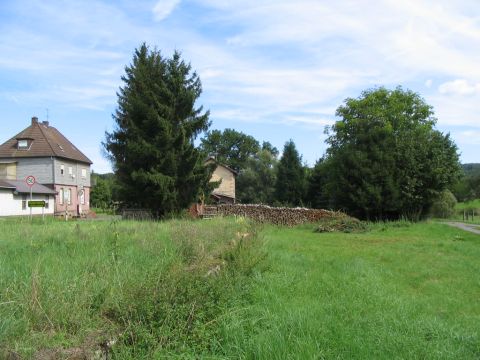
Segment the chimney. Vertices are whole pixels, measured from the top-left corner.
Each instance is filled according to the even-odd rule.
[[[32,117],[31,122],[32,125],[38,124],[38,117]]]
[[[46,127],[50,126],[49,125],[49,121],[42,121],[42,124]]]

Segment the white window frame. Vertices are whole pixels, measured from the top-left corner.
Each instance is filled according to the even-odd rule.
[[[20,139],[22,140],[18,140],[17,148],[20,150],[24,150],[28,149],[28,140]]]
[[[72,166],[69,166],[68,169],[68,173],[69,175],[73,175],[73,170]]]
[[[62,205],[64,204],[64,188],[60,188],[59,195],[60,195],[60,199],[59,204]]]
[[[87,170],[84,168],[82,168],[81,171],[81,176],[84,180],[87,176]]]
[[[82,190],[81,196],[80,197],[80,201],[81,205],[84,205],[85,203],[85,190]]]
[[[60,167],[60,174],[63,176],[65,173],[65,168],[64,164],[61,164]]]
[[[68,188],[66,192],[67,196],[67,201],[68,205],[71,205],[72,199],[72,192],[70,188]]]

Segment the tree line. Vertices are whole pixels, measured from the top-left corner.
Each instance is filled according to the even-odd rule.
[[[452,190],[455,196],[458,201],[469,201],[480,198],[480,164],[476,163],[472,163],[468,164],[463,164],[462,167],[463,172],[462,176],[458,182],[454,186]]]
[[[214,166],[205,166],[206,157],[211,156],[238,172],[236,182],[237,201],[244,203],[259,203],[276,205],[339,209],[364,219],[394,219],[402,217],[418,219],[425,215],[437,197],[446,189],[452,189],[461,175],[458,150],[450,136],[437,131],[433,108],[418,94],[400,87],[391,90],[381,87],[365,90],[359,97],[346,99],[336,112],[337,121],[326,129],[328,149],[312,168],[306,167],[292,139],[286,142],[281,152],[267,141],[260,142],[252,136],[233,129],[210,130],[209,112],[196,104],[202,90],[200,78],[176,51],[170,59],[144,44],[134,52],[132,63],[126,67],[122,80],[124,84],[118,92],[118,106],[114,115],[115,129],[106,135],[103,145],[112,163],[115,175],[109,182],[115,181],[115,197],[129,206],[151,209],[158,217],[183,210],[200,197],[208,196],[213,186],[209,181]],[[92,192],[92,204],[95,199],[97,189]],[[195,146],[195,140],[200,137],[199,145]]]

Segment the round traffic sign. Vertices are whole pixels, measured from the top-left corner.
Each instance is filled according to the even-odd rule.
[[[34,176],[30,175],[31,176],[27,176],[25,180],[26,184],[30,187],[34,187],[32,186],[34,185],[36,181]]]

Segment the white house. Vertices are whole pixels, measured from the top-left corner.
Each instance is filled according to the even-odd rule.
[[[0,180],[0,216],[15,216],[30,215],[30,209],[28,206],[28,201],[30,201],[30,188],[24,181],[12,180]],[[37,201],[45,201],[45,208],[35,207],[32,208],[32,214],[35,215],[47,214],[54,215],[54,201],[56,192],[40,184],[34,184],[32,188],[32,200]]]

